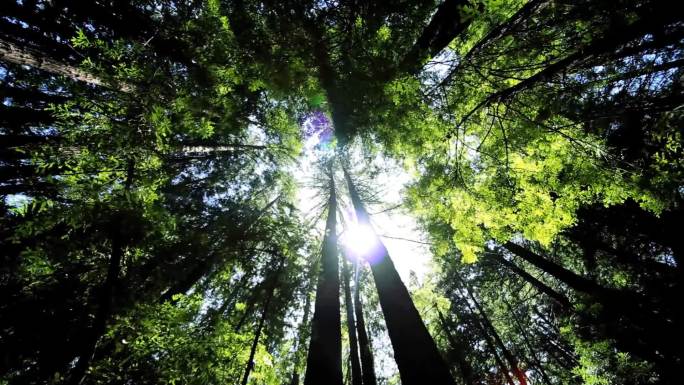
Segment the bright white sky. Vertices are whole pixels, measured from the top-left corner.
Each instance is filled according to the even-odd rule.
[[[411,181],[411,177],[399,166],[395,162],[379,157],[373,162],[383,165],[384,172],[380,173],[375,180],[375,188],[382,203],[377,205],[370,205],[366,208],[371,215],[372,223],[377,233],[383,236],[382,239],[404,283],[408,286],[410,274],[414,272],[420,283],[428,271],[430,258],[429,245],[420,242],[426,242],[427,237],[420,231],[414,218],[407,214],[407,210],[402,207],[379,213],[388,208],[394,207],[401,203],[401,196],[403,188]],[[298,208],[310,221],[321,214],[321,205],[325,203],[320,190],[312,186],[313,182],[312,178],[315,173],[315,160],[321,153],[313,148],[318,142],[318,137],[312,137],[305,143],[304,152],[294,173],[295,178],[299,186],[297,201]],[[341,194],[346,192],[345,186],[338,186],[340,203],[349,204],[349,198]],[[365,167],[361,162],[361,156],[352,152],[350,157],[359,161],[358,168]],[[324,216],[318,225],[319,230],[323,231]],[[342,231],[342,227],[338,225],[338,232]]]
[[[407,209],[400,207],[380,213],[379,212],[396,206],[402,202],[402,190],[411,180],[410,175],[394,162],[379,156],[374,161],[383,170],[374,180],[374,188],[378,194],[377,199],[381,204],[367,206],[373,226],[382,239],[401,278],[406,286],[410,286],[410,279],[412,271],[421,285],[428,271],[431,257],[428,244],[423,243],[428,238],[420,231],[414,218],[407,214]],[[318,137],[312,137],[305,142],[303,154],[293,172],[298,186],[297,205],[308,221],[318,218],[318,223],[314,228],[323,233],[326,212],[321,217],[321,210],[325,209],[325,195],[321,190],[314,187],[315,163],[322,153],[314,148],[318,143]],[[398,370],[392,356],[392,348],[388,336],[372,339],[377,376],[388,378],[395,376]],[[350,207],[349,198],[346,194],[346,187],[340,174],[338,184],[338,203]],[[351,172],[354,173],[354,168],[362,169],[368,165],[363,164],[359,150],[349,155],[352,161],[356,160],[357,164],[353,164]],[[342,223],[338,223],[338,233],[343,230]]]

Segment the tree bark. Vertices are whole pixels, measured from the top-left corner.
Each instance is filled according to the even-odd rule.
[[[514,323],[526,346],[536,369],[542,378],[543,382],[547,385],[553,385],[552,381],[551,381],[538,358],[534,347],[530,341],[529,337],[527,332],[518,319],[518,317],[516,316],[512,305],[504,298],[503,301],[506,305],[509,313],[513,319]]]
[[[304,290],[305,300],[304,311],[299,329],[299,334],[294,351],[294,356],[292,374],[290,385],[299,385],[299,376],[298,369],[301,358],[300,349],[304,344],[308,335],[307,331],[310,323],[309,320],[311,300],[310,294],[312,290],[314,280],[313,277],[309,277],[309,283]]]
[[[510,261],[506,260],[503,256],[497,253],[491,253],[490,255],[500,263],[521,277],[525,281],[529,283],[538,290],[548,296],[559,304],[565,309],[571,309],[572,305],[566,296],[560,293],[542,282],[530,274],[520,267]]]
[[[509,385],[515,385],[507,367],[499,355],[496,346],[495,342],[483,323],[481,318],[476,315],[475,311],[467,300],[465,302],[473,321],[482,334],[486,344],[498,367],[501,373],[504,377],[506,381]]]
[[[342,260],[344,284],[346,316],[347,328],[349,337],[349,341],[351,370],[351,385],[362,385],[362,380],[361,365],[359,359],[358,343],[355,325],[354,314],[350,284],[350,275],[348,263],[345,259]]]
[[[373,250],[369,252],[371,269],[375,282],[381,307],[384,315],[400,376],[403,385],[420,385],[424,384],[445,385],[455,385],[448,368],[440,354],[438,349],[421,318],[386,249],[375,233],[375,243]],[[358,223],[372,229],[368,215],[358,194],[349,174],[345,168],[344,172],[353,205],[355,210]]]
[[[471,18],[464,18],[460,8],[468,4],[468,0],[446,0],[440,5],[430,21],[407,54],[403,58],[399,66],[399,73],[403,72],[413,74],[420,72],[426,60],[435,56],[446,47],[453,40],[469,26]]]
[[[519,364],[517,359],[509,349],[505,345],[498,332],[487,315],[484,309],[474,295],[471,288],[467,284],[460,276],[458,279],[479,313],[484,326],[492,336],[496,344],[502,352],[512,371],[518,380],[520,385],[527,385],[527,380],[525,375],[519,367]]]
[[[82,383],[85,378],[87,371],[94,356],[98,342],[101,337],[106,331],[107,323],[111,315],[114,302],[115,289],[118,283],[121,270],[121,263],[126,245],[124,240],[125,224],[121,216],[113,219],[111,233],[111,254],[107,274],[105,281],[99,291],[98,301],[98,305],[92,327],[87,331],[85,342],[81,349],[77,360],[65,382],[69,385],[78,385]],[[124,190],[129,191],[132,184],[134,169],[134,162],[130,160],[128,166],[127,176]]]
[[[640,46],[630,47],[622,47],[633,40],[640,38],[649,33],[660,32],[666,24],[673,21],[674,16],[663,8],[657,9],[657,7],[641,15],[639,19],[630,25],[610,30],[609,34],[595,39],[587,45],[554,62],[531,76],[522,80],[514,85],[496,92],[491,93],[474,108],[464,115],[457,127],[462,125],[473,114],[478,110],[493,103],[500,102],[511,98],[523,91],[550,80],[557,75],[568,71],[579,66],[588,66],[599,57],[607,55],[614,58],[627,54],[636,54],[642,51]]]
[[[311,330],[311,336],[307,360],[307,366],[304,381],[305,385],[342,385],[343,381],[341,357],[341,324],[339,294],[340,286],[336,226],[336,211],[337,203],[331,162],[329,166],[330,182],[330,196],[328,204],[328,215],[323,243],[321,268],[316,295],[315,307]]]
[[[64,76],[73,80],[82,82],[97,86],[112,88],[120,91],[127,92],[134,91],[132,86],[125,84],[120,84],[117,86],[113,86],[93,75],[74,66],[68,65],[51,58],[46,54],[31,48],[26,47],[22,47],[8,40],[0,38],[0,60],[10,63],[20,65],[25,65],[56,75]]]
[[[476,385],[473,375],[473,368],[467,360],[463,345],[453,334],[450,329],[446,319],[442,312],[438,309],[436,309],[444,332],[451,348],[452,355],[456,360],[461,374],[466,385]]]
[[[671,318],[661,310],[649,303],[647,298],[633,292],[608,288],[604,287],[561,266],[521,246],[509,241],[503,245],[506,249],[579,292],[587,294],[591,300],[601,305],[600,312],[595,316],[589,315],[590,321],[607,325],[605,333],[615,339],[619,348],[643,358],[658,362],[666,376],[675,375],[676,362],[681,358],[680,339],[671,337],[678,334],[676,314]]]
[[[575,273],[555,263],[548,260],[526,248],[509,241],[503,244],[504,248],[548,274],[559,280],[575,290],[599,297],[604,293],[607,289],[600,286],[594,282]]]
[[[365,319],[363,313],[363,309],[360,296],[361,286],[361,281],[359,278],[359,264],[357,260],[356,265],[355,283],[354,302],[354,306],[356,318],[356,323],[362,368],[363,381],[363,385],[376,385],[377,381],[375,373],[373,355],[371,349],[371,344],[366,329]]]
[[[275,292],[284,263],[284,256],[280,256],[280,260],[277,267],[273,273],[273,275],[266,299],[265,299],[260,318],[255,334],[251,348],[249,358],[247,362],[244,375],[242,380],[241,385],[247,385],[251,371],[254,367],[254,358],[263,327],[268,314],[269,307]]]

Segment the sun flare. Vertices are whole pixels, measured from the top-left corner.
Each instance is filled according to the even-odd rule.
[[[367,225],[353,225],[343,233],[341,239],[342,243],[353,257],[367,259],[369,255],[373,250],[377,243],[377,237],[371,227]]]

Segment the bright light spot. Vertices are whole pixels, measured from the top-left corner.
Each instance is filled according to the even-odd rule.
[[[370,253],[372,253],[376,247],[377,243],[377,238],[370,226],[366,225],[353,225],[342,234],[341,241],[350,254],[356,258],[362,258],[367,259]]]

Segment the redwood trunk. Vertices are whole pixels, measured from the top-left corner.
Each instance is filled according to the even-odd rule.
[[[421,318],[385,247],[376,235],[376,241],[372,251],[373,259],[371,268],[393,349],[401,380],[403,385],[421,385],[425,384],[442,385],[455,385],[448,368],[440,354],[438,349]],[[368,215],[349,175],[345,169],[345,174],[351,198],[359,224],[371,227]]]
[[[359,360],[357,336],[355,326],[354,314],[350,284],[350,275],[347,260],[342,260],[343,269],[344,283],[345,298],[346,318],[347,327],[349,338],[349,342],[351,370],[351,385],[362,385],[361,365]]]
[[[356,323],[362,368],[363,385],[376,385],[377,381],[375,375],[374,364],[370,341],[366,330],[365,319],[363,313],[362,303],[360,298],[361,284],[361,280],[359,279],[358,264],[357,261],[356,268],[354,302],[354,306],[356,318]]]
[[[281,259],[278,267],[274,272],[268,293],[263,306],[260,318],[250,351],[250,355],[246,365],[245,372],[241,384],[246,385],[249,379],[249,375],[254,367],[254,358],[258,344],[268,312],[270,304],[274,295],[275,290],[277,286],[279,277],[283,267],[284,261],[284,257],[281,256]]]
[[[27,47],[22,47],[8,40],[0,39],[0,60],[10,63],[20,65],[25,65],[56,75],[60,75],[75,80],[98,86],[112,87],[99,78],[76,67],[69,65],[63,63],[50,57],[44,53],[38,51]],[[118,87],[118,90],[126,92],[132,91],[132,86],[124,84]]]
[[[330,167],[330,197],[328,205],[328,215],[323,243],[321,271],[317,289],[314,314],[312,322],[311,337],[307,360],[307,364],[304,385],[342,385],[343,381],[341,361],[341,326],[339,296],[340,286],[336,226],[336,195],[334,183],[332,179],[332,167]]]
[[[500,263],[505,266],[518,275],[525,281],[529,283],[538,290],[553,299],[565,309],[570,309],[573,307],[567,297],[542,282],[512,262],[507,260],[497,253],[493,253],[492,256]]]
[[[461,374],[466,385],[475,385],[473,374],[473,368],[467,360],[463,345],[453,334],[450,329],[446,319],[442,312],[438,308],[437,311],[442,327],[450,346],[452,355],[457,362]]]

